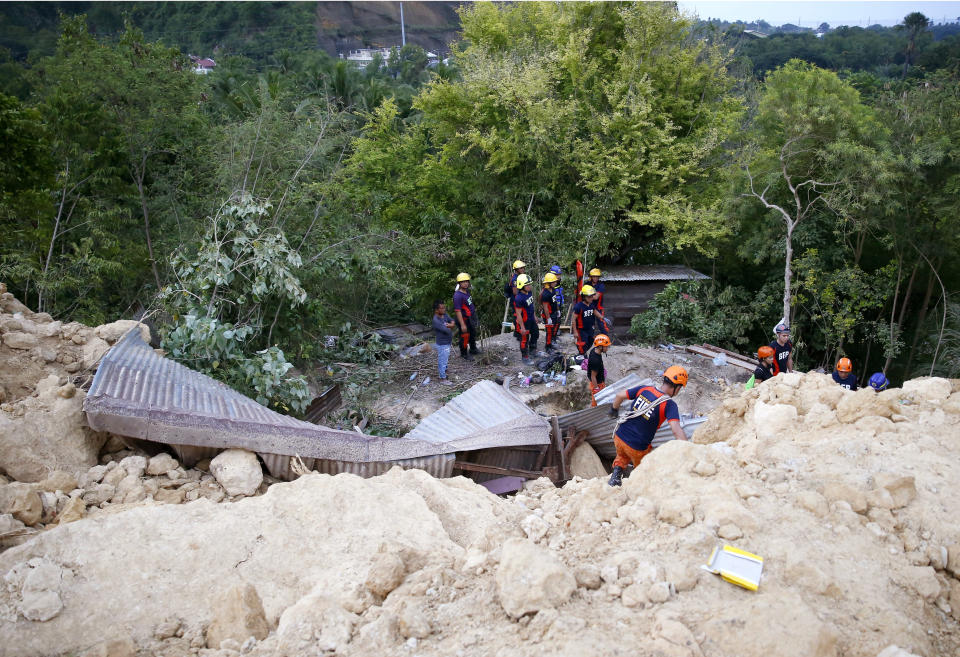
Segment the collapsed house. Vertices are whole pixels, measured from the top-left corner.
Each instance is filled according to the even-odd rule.
[[[586,440],[603,457],[612,458],[615,420],[608,415],[606,405],[618,391],[647,382],[632,373],[598,394],[599,407],[548,418],[534,412],[505,387],[484,379],[456,397],[402,437],[385,437],[325,427],[277,413],[213,379],[158,354],[142,338],[138,331],[130,331],[103,357],[83,405],[90,428],[133,439],[168,445],[185,465],[192,465],[227,448],[243,448],[258,454],[273,477],[286,480],[296,477],[296,463],[326,474],[350,473],[363,477],[377,476],[396,466],[421,469],[440,479],[462,473],[498,493],[519,489],[525,480],[545,476],[557,483],[570,479],[567,463],[572,451]],[[684,418],[684,428],[689,436],[702,419]],[[670,438],[670,430],[665,426],[657,436],[657,445]]]

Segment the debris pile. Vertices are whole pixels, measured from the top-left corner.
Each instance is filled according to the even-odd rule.
[[[694,438],[702,444],[671,441],[648,456],[621,488],[609,488],[603,479],[575,479],[558,489],[542,478],[511,499],[499,498],[463,478],[438,480],[423,472],[394,470],[375,479],[311,474],[226,505],[203,498],[181,506],[145,501],[40,533],[24,544],[1,553],[0,655],[80,653],[235,656],[331,654],[504,655],[588,655],[645,653],[672,656],[721,655],[807,657],[958,654],[960,645],[960,428],[960,382],[922,378],[885,393],[844,391],[817,374],[782,376],[723,402]],[[730,544],[765,558],[759,591],[746,591],[700,569],[715,546]],[[144,475],[170,479],[171,457],[143,463]],[[143,464],[127,455],[102,475]]]

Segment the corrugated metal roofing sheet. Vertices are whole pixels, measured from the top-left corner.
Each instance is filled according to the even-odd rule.
[[[617,266],[603,269],[602,281],[613,282],[679,280],[705,280],[710,278],[697,271],[682,265],[650,265],[646,266]]]
[[[609,405],[618,392],[640,385],[652,385],[652,379],[641,379],[635,372],[631,374],[609,385],[596,396],[598,406],[577,411],[558,417],[558,422],[562,434],[566,436],[570,427],[575,427],[577,431],[588,431],[586,439],[601,457],[611,459],[617,456],[613,441],[613,433],[617,420],[609,415]],[[702,417],[690,418],[681,415],[681,426],[689,439],[693,432],[706,418]],[[655,434],[653,445],[657,447],[673,438],[672,430],[665,424]]]
[[[131,331],[104,356],[83,406],[91,429],[170,444],[198,448],[245,448],[263,455],[298,456],[344,463],[384,463],[429,457],[461,451],[508,446],[549,444],[549,423],[491,380],[480,382],[423,421],[419,427],[402,438],[387,438],[327,428],[278,414],[221,383],[159,355],[140,339],[139,332]],[[439,460],[426,469],[445,467]]]
[[[528,445],[542,445],[550,443],[550,428],[548,420],[534,412],[507,390],[491,381],[483,380],[453,399],[440,409],[422,420],[420,424],[403,438],[447,446],[444,451],[467,451],[492,447],[502,447]]]

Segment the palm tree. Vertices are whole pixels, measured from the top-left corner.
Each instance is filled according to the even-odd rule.
[[[906,76],[911,59],[916,49],[916,39],[918,35],[929,27],[930,21],[925,15],[919,12],[912,12],[905,17],[900,28],[908,31],[908,41],[905,53],[905,58],[903,76]]]

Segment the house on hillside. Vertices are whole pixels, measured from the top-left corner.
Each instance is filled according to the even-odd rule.
[[[693,280],[709,280],[708,276],[682,265],[646,265],[644,266],[622,266],[603,268],[603,280],[606,287],[603,302],[607,316],[613,319],[613,332],[616,337],[622,338],[627,336],[633,316],[647,309],[654,296],[661,291],[672,281]]]
[[[216,66],[216,62],[210,58],[203,58],[193,55],[189,55],[190,58],[194,65],[194,72],[198,74],[207,74],[213,71]]]
[[[354,64],[357,69],[363,69],[371,63],[372,63],[378,54],[381,58],[381,66],[387,62],[390,56],[391,48],[363,48],[349,51],[345,57],[341,52],[340,57]]]

